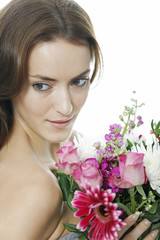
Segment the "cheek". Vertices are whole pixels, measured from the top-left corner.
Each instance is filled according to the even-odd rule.
[[[48,108],[49,102],[42,98],[36,97],[31,94],[25,94],[27,95],[22,94],[16,99],[15,104],[15,108],[18,113],[23,115],[24,116],[34,116],[39,116],[44,115]]]
[[[73,94],[72,97],[72,101],[74,105],[74,107],[80,110],[83,106],[86,100],[87,100],[88,94],[88,90],[86,90],[81,93],[77,94]]]
[[[33,116],[41,116],[45,115],[46,111],[47,112],[49,108],[49,101],[45,101],[45,98],[42,102],[42,100],[30,100],[30,98],[27,102],[25,101],[24,105],[27,112],[31,114],[33,114]]]

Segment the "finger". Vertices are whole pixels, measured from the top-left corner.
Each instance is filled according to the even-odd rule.
[[[153,231],[146,236],[143,240],[152,240],[156,238],[159,232],[158,230],[155,230]]]
[[[118,231],[118,236],[119,238],[122,237],[125,232],[136,222],[139,217],[139,212],[136,212],[136,213],[129,216],[122,222],[125,222],[126,224],[126,226],[122,227],[121,231],[119,233]]]
[[[135,240],[139,238],[147,229],[151,224],[151,222],[149,220],[145,219],[143,220],[130,232],[124,237],[124,240]]]

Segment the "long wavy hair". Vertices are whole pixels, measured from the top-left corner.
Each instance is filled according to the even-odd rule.
[[[0,11],[0,149],[4,146],[11,132],[13,124],[13,112],[12,99],[19,94],[28,75],[28,64],[27,64],[29,53],[34,46],[40,42],[51,41],[55,40],[59,38],[65,39],[76,44],[88,43],[90,47],[93,64],[93,73],[91,79],[91,83],[100,71],[102,64],[102,57],[100,49],[95,36],[93,27],[89,17],[85,11],[73,0],[12,0],[9,4]]]

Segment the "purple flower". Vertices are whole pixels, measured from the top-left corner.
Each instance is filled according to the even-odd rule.
[[[142,121],[142,117],[141,116],[137,116],[138,121],[137,126],[138,127],[142,125],[143,124],[145,123]]]
[[[123,190],[119,188],[113,184],[108,181],[109,177],[114,173],[118,179],[119,176],[120,178],[119,167],[113,167],[112,164],[105,159],[103,159],[100,166],[100,170],[103,177],[103,189],[110,189],[113,191],[111,192],[117,193],[121,193]]]
[[[95,142],[93,146],[97,149],[100,148],[101,144],[101,142]]]
[[[137,126],[138,127],[144,124],[144,122],[142,121],[138,121]]]
[[[135,128],[135,122],[132,120],[129,121],[129,126],[131,129]]]
[[[112,126],[111,124],[109,130],[111,134],[119,133],[120,132],[122,128],[120,124],[113,124]]]
[[[142,119],[142,117],[141,116],[137,116],[137,118],[140,122]]]
[[[113,148],[114,147],[110,146],[109,147],[105,149],[105,151],[104,158],[108,161],[113,161],[117,160],[116,157],[113,156],[114,152]]]
[[[101,163],[100,168],[101,170],[110,171],[112,167],[111,163],[109,162],[105,159],[103,159]]]
[[[108,183],[108,179],[109,175],[108,175],[112,168],[112,164],[105,159],[103,159],[101,163],[100,170],[103,177],[103,186],[102,186],[105,190],[109,188],[108,185],[109,181]]]
[[[113,142],[111,143],[114,144],[116,148],[116,146],[121,147],[123,144],[123,137],[119,132],[115,134],[107,134],[105,135],[106,143],[107,145],[109,142]]]
[[[120,175],[119,167],[117,166],[118,167],[113,167],[111,171],[111,173],[115,173],[115,174],[119,179]]]
[[[107,159],[109,161],[113,161],[114,159],[113,155],[114,151],[112,147],[113,146],[108,146],[108,147],[103,150],[104,149],[97,149],[97,154],[101,156],[103,159]]]
[[[107,143],[111,141],[112,139],[111,138],[111,134],[107,134],[106,133],[105,138],[107,142]]]
[[[119,133],[117,133],[115,137],[116,137],[117,141],[117,143],[116,141],[117,146],[121,147],[123,144],[123,136]]]
[[[101,156],[103,159],[105,152],[105,151],[101,149],[97,149],[97,154]]]

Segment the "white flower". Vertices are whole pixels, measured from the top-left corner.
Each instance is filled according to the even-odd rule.
[[[137,133],[137,132],[132,131],[130,132],[125,133],[123,141],[123,148],[126,148],[128,145],[127,139],[134,145],[134,143],[136,143],[140,146],[144,145],[142,143],[143,141],[146,142],[146,140],[144,136]],[[133,150],[134,148],[134,147],[133,145]]]
[[[95,143],[100,142],[101,144],[105,143],[104,135],[102,139],[102,137],[91,137],[85,136],[85,137],[79,134],[77,134],[77,136],[73,138],[74,147],[78,147],[77,152],[81,160],[84,161],[88,158],[94,158],[98,159],[99,157],[99,155],[95,152],[97,152],[96,148],[94,146]]]
[[[149,181],[152,188],[153,189],[157,191],[160,195],[160,148],[158,145],[154,148],[153,152],[151,146],[149,147],[148,145],[147,151],[144,151],[144,165],[146,169],[146,171],[147,177]]]

